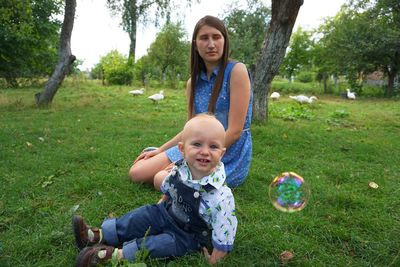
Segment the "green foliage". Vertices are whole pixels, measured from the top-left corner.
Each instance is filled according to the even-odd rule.
[[[81,69],[80,71],[79,66],[83,64],[83,60],[77,59],[73,62],[73,63],[70,68],[70,70],[69,74],[77,75],[77,74],[81,73]]]
[[[185,39],[186,33],[181,23],[174,24],[172,23],[167,23],[157,35],[155,41],[150,46],[148,50],[148,57],[146,57],[140,62],[140,66],[142,73],[145,69],[149,70],[148,65],[152,66],[152,70],[151,75],[153,78],[157,78],[162,81],[168,81],[169,86],[176,88],[178,84],[179,80],[187,76],[189,72],[188,68],[190,45]]]
[[[286,80],[273,79],[271,91],[276,91],[284,94],[288,94],[290,93],[295,94],[300,93],[314,95],[322,94],[323,93],[323,89],[320,84],[314,82],[314,83],[292,82],[290,83]]]
[[[331,117],[336,118],[344,118],[349,116],[351,114],[345,110],[341,109],[338,110],[335,110],[331,115]]]
[[[287,120],[280,113],[271,115],[268,124],[252,123],[253,157],[250,172],[246,182],[233,190],[239,223],[233,251],[218,266],[282,266],[279,256],[285,250],[291,250],[295,256],[286,266],[399,266],[400,229],[399,208],[400,186],[397,175],[400,171],[399,106],[399,100],[361,98],[351,102],[338,97],[321,96],[315,106],[304,108],[304,114],[311,113],[311,118]],[[75,246],[71,226],[72,214],[81,214],[92,226],[98,226],[111,213],[118,217],[139,206],[157,202],[161,194],[148,185],[130,183],[127,173],[132,161],[144,147],[162,144],[182,128],[186,118],[186,100],[182,91],[165,88],[166,98],[156,106],[145,97],[158,91],[148,87],[144,96],[132,97],[127,93],[133,87],[123,86],[103,86],[97,81],[85,82],[74,88],[70,80],[66,80],[58,94],[56,103],[49,109],[37,109],[33,103],[32,96],[36,89],[0,90],[0,163],[1,182],[0,207],[0,266],[73,266],[78,252]],[[301,175],[311,188],[311,197],[305,209],[300,212],[290,214],[277,211],[268,199],[268,186],[274,177],[285,171],[293,171]],[[199,252],[184,257],[167,260],[145,260],[146,266],[210,266]],[[300,115],[303,111],[284,95],[278,102],[270,102],[271,110],[294,109]],[[372,181],[379,185],[379,189],[370,189],[367,184]],[[338,124],[328,123],[335,118]],[[125,261],[122,266],[130,266]]]
[[[128,58],[121,54],[117,50],[113,50],[106,55],[107,56],[102,57],[100,61],[101,67],[104,72],[104,77],[107,82],[111,85],[116,84],[120,85],[127,84],[131,84],[133,77],[133,71],[128,62]]]
[[[304,31],[299,27],[296,32],[293,33],[291,37],[288,50],[282,63],[280,67],[281,73],[285,75],[289,78],[293,76],[294,74],[296,77],[300,70],[305,71],[311,68],[312,58],[311,56],[312,52],[312,48],[313,44],[311,38],[311,32],[307,31]]]
[[[54,18],[60,13],[62,4],[61,1],[45,0],[9,0],[7,1],[1,1],[0,8],[0,77],[4,77],[11,86],[18,86],[16,78],[25,77],[33,77],[50,74],[57,60],[58,38],[59,40],[60,21]]]
[[[309,108],[303,105],[295,104],[287,107],[287,106],[281,108],[271,104],[271,106],[269,110],[269,114],[272,116],[277,118],[281,118],[285,120],[294,121],[300,119],[312,119],[314,116]]]
[[[225,15],[224,22],[227,28],[229,34],[230,40],[231,57],[246,64],[249,67],[253,67],[256,63],[268,26],[269,21],[271,17],[271,12],[269,8],[265,6],[265,3],[253,0],[248,2],[246,7],[241,8],[237,8],[237,3],[233,2],[230,9],[224,12]]]
[[[159,0],[155,1],[151,0],[107,0],[107,5],[113,13],[120,14],[121,16],[123,29],[128,33],[131,41],[129,56],[131,62],[135,62],[135,53],[137,25],[140,23],[146,24],[150,21],[154,21],[156,26],[158,26],[161,18],[166,18],[166,23],[170,22],[171,13],[175,12],[178,17],[183,10],[193,2],[200,2],[197,0],[193,1],[189,0],[183,1]],[[185,1],[187,5],[184,5]]]
[[[146,56],[142,56],[139,60],[137,60],[134,66],[134,74],[135,80],[139,80],[143,86],[144,85],[148,82],[148,81],[152,69],[150,64],[148,55],[144,55]]]
[[[92,79],[96,79],[103,80],[104,76],[104,70],[101,63],[98,63],[91,69],[90,74]]]
[[[316,76],[314,72],[310,71],[302,71],[297,74],[296,79],[300,81],[300,82],[307,83],[312,82],[314,81],[314,77]]]
[[[341,11],[332,19],[329,20],[319,29],[323,36],[319,41],[319,66],[331,66],[321,68],[333,73],[346,75],[353,90],[360,94],[362,90],[364,74],[377,70],[383,71],[387,74],[389,79],[388,88],[393,92],[393,81],[395,76],[400,70],[400,50],[398,43],[400,36],[400,4],[398,1],[388,0],[378,1],[360,0],[358,1],[351,1],[351,5],[343,6]]]

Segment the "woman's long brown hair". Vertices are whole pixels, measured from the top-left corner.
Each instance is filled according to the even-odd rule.
[[[220,64],[220,68],[213,88],[211,98],[208,107],[208,112],[214,113],[217,99],[222,86],[224,75],[225,69],[229,59],[229,42],[228,33],[226,28],[223,22],[219,19],[215,17],[211,16],[206,16],[199,20],[194,29],[192,38],[191,51],[191,60],[190,64],[191,74],[191,88],[189,98],[189,104],[188,108],[189,114],[189,118],[193,117],[194,113],[194,100],[195,86],[198,79],[201,71],[207,71],[204,61],[200,56],[196,48],[196,38],[199,31],[201,27],[206,25],[215,28],[221,32],[224,38],[224,46],[223,53]]]

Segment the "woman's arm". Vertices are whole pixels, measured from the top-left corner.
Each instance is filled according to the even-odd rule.
[[[187,106],[187,120],[191,119],[192,115],[191,114],[190,107],[190,103],[191,87],[191,78],[189,78],[186,85],[186,90]]]
[[[250,90],[250,81],[248,73],[246,66],[242,63],[237,63],[233,68],[231,73],[230,84],[230,108],[228,118],[228,127],[226,133],[226,147],[228,147],[240,138],[242,132],[246,117],[251,93]]]

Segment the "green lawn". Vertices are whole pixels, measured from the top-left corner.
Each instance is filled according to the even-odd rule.
[[[312,106],[300,106],[284,95],[279,102],[270,103],[270,118],[267,124],[253,123],[251,130],[254,144],[252,166],[246,184],[234,190],[239,223],[234,251],[217,266],[281,266],[280,253],[286,250],[292,251],[295,257],[286,266],[400,266],[400,101],[364,98],[353,101],[331,96],[318,96],[319,100]],[[160,145],[180,130],[186,117],[184,90],[164,89],[166,98],[156,106],[146,97],[159,89],[147,89],[145,95],[134,97],[128,94],[130,87],[104,87],[92,82],[76,84],[67,81],[56,95],[53,106],[48,109],[37,109],[34,105],[33,95],[40,89],[0,90],[0,266],[72,266],[77,254],[70,225],[72,214],[81,214],[93,225],[99,225],[106,216],[119,216],[140,205],[156,202],[160,196],[151,186],[130,183],[127,173],[133,159],[144,147]],[[273,207],[268,196],[268,187],[273,178],[284,171],[293,171],[303,176],[311,189],[309,204],[304,210],[291,214],[280,212]],[[208,266],[200,253],[171,261],[146,260],[147,266]],[[379,185],[379,189],[371,189],[367,184],[372,181]]]

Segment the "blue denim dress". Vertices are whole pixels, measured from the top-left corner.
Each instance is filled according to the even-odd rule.
[[[243,183],[247,177],[250,166],[252,154],[252,140],[250,130],[252,110],[252,106],[253,96],[251,91],[251,94],[245,122],[241,136],[237,141],[228,148],[222,159],[224,164],[227,177],[226,180],[228,186],[233,187],[237,186]],[[208,112],[208,105],[219,68],[215,68],[209,80],[208,79],[206,73],[202,72],[197,80],[194,101],[194,109],[196,114]],[[230,106],[230,77],[232,69],[237,62],[229,62],[225,70],[223,84],[216,103],[215,114],[217,118],[223,125],[226,130],[228,127],[228,118]],[[177,146],[175,146],[165,151],[170,161],[174,162],[182,158]]]

